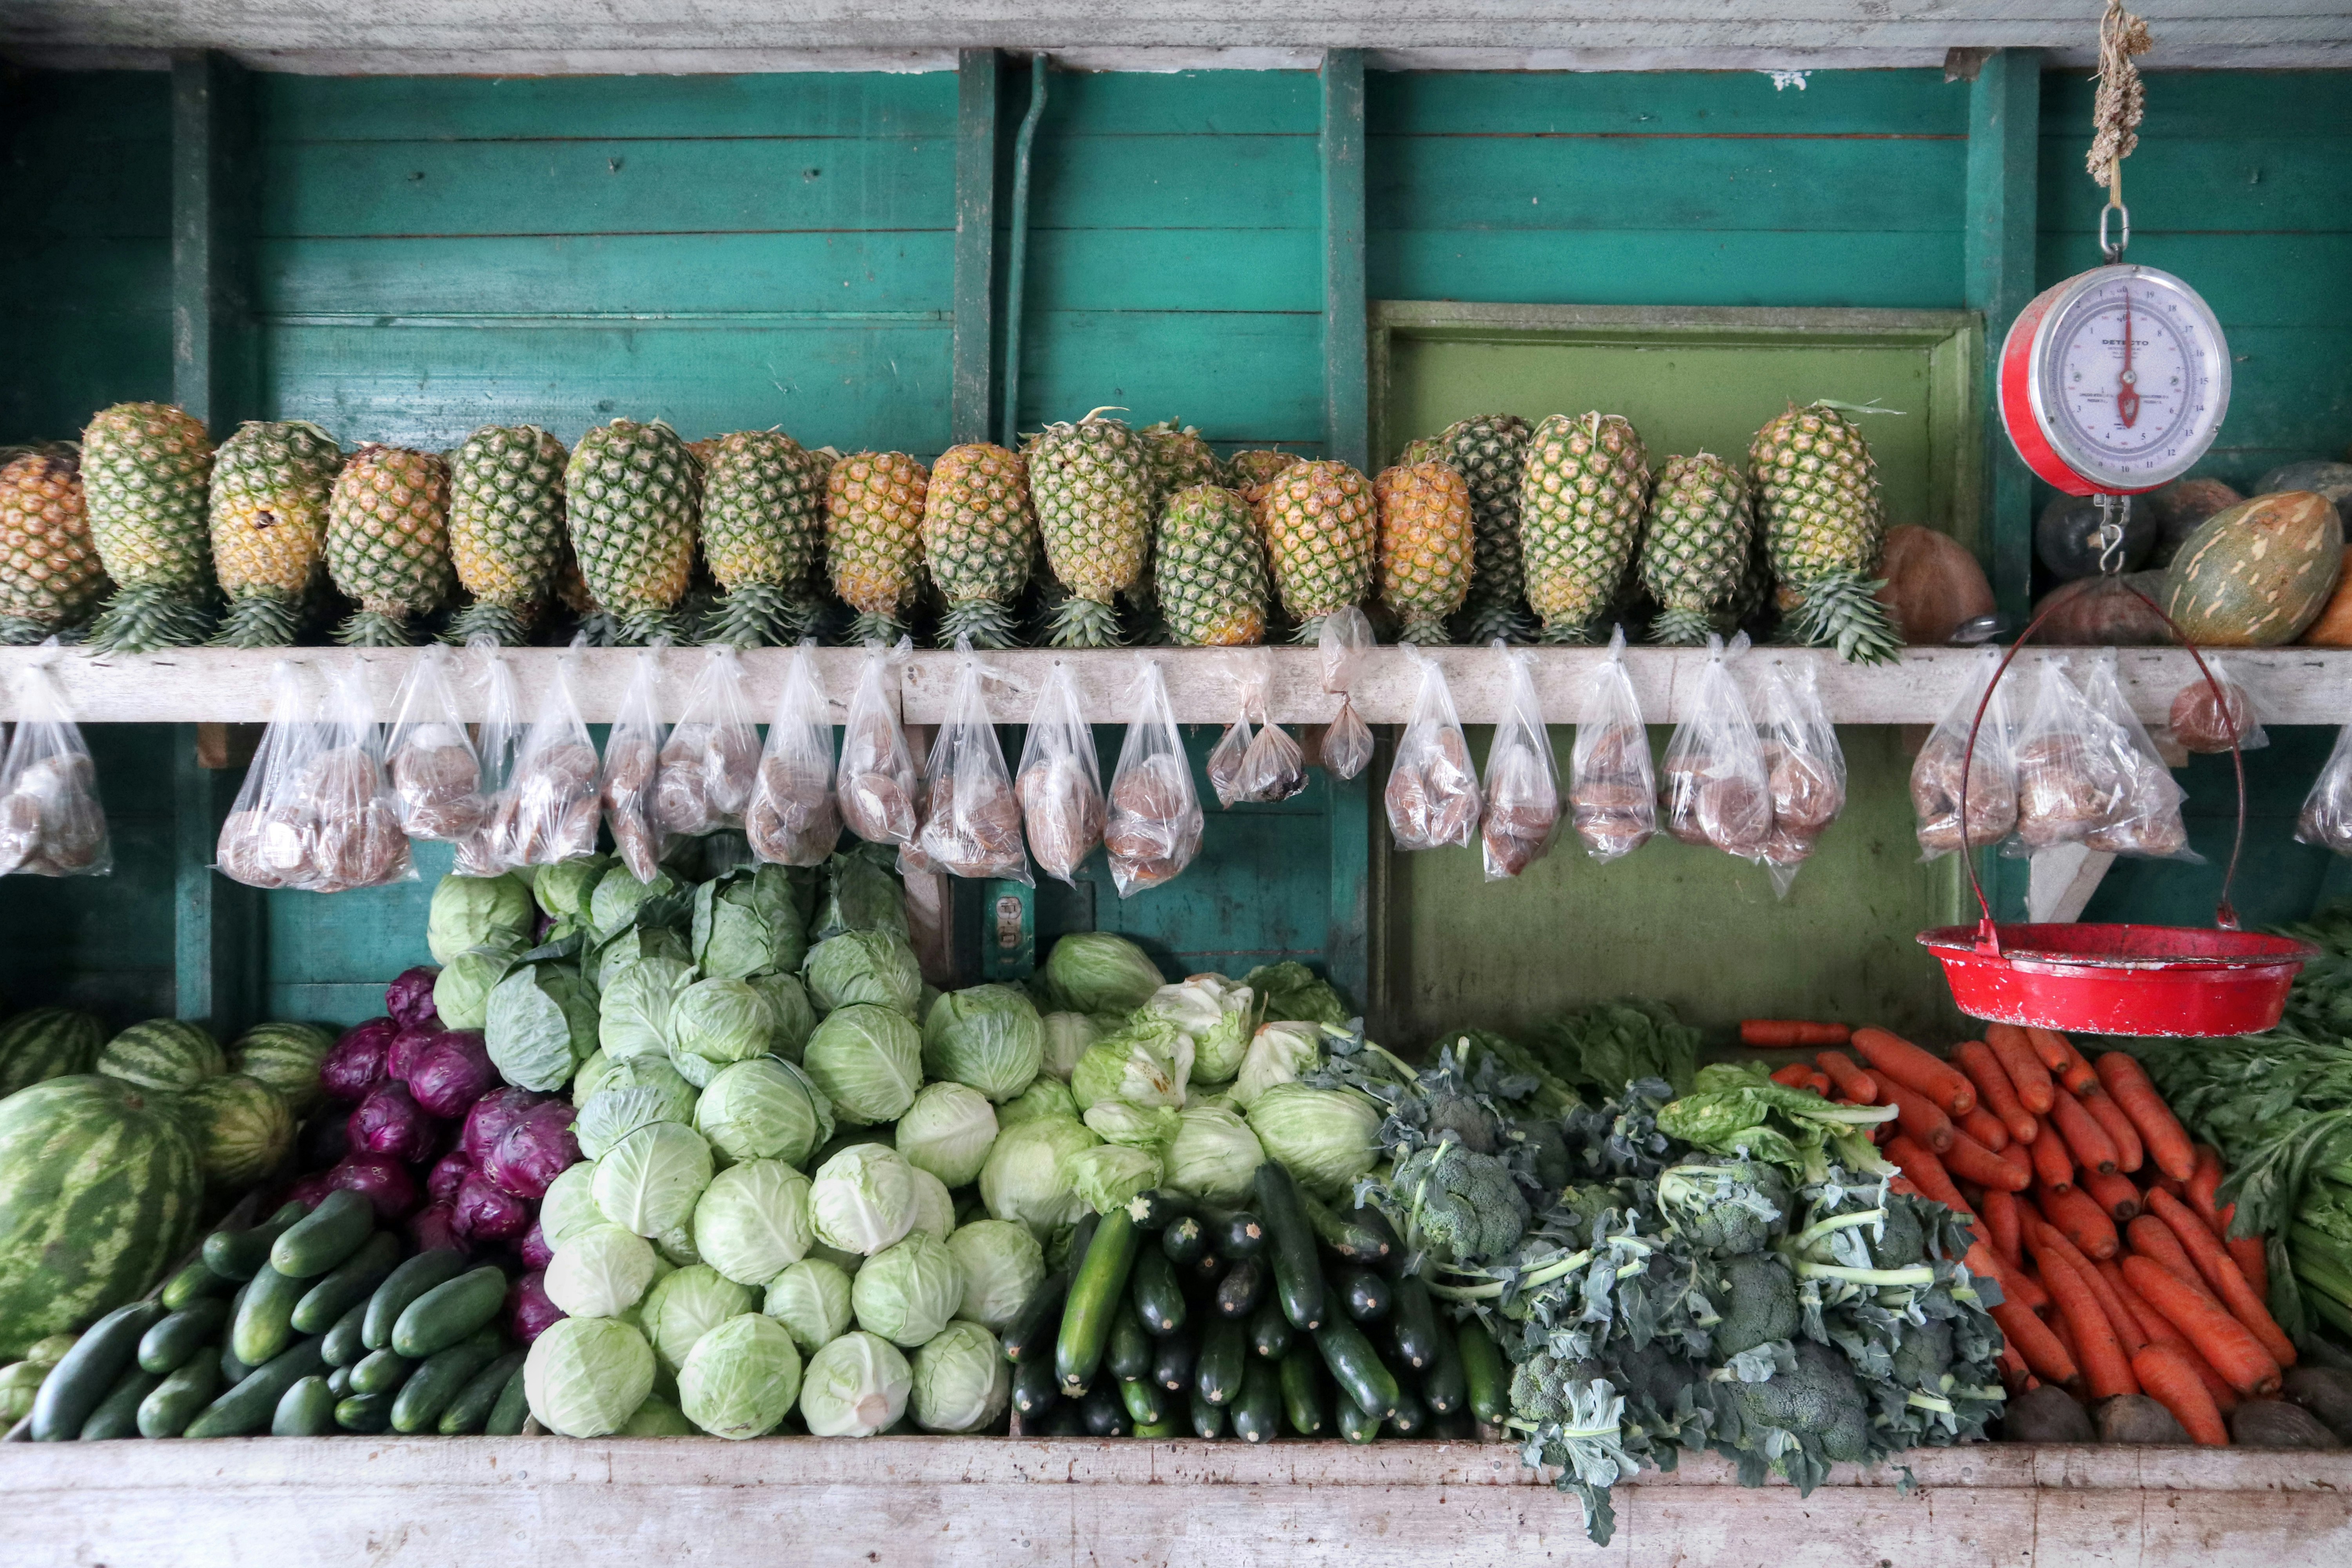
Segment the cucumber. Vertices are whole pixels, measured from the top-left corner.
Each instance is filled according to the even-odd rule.
[[[1197,1216],[1201,1205],[1189,1195],[1165,1189],[1156,1189],[1142,1193],[1127,1204],[1127,1213],[1139,1228],[1147,1232],[1160,1232],[1180,1219]]]
[[[1258,1215],[1246,1210],[1216,1215],[1210,1225],[1210,1239],[1213,1249],[1231,1259],[1257,1256],[1263,1249],[1265,1239],[1265,1228]]]
[[[1217,1286],[1213,1300],[1217,1313],[1226,1318],[1238,1320],[1250,1317],[1266,1297],[1265,1285],[1267,1271],[1265,1261],[1260,1258],[1246,1258],[1236,1262]]]
[[[167,1279],[159,1293],[159,1299],[171,1311],[180,1311],[208,1297],[228,1295],[235,1282],[215,1272],[200,1257],[185,1265]]]
[[[1382,1420],[1366,1413],[1342,1390],[1335,1399],[1336,1425],[1340,1436],[1349,1444],[1360,1445],[1370,1443],[1378,1437]]]
[[[1411,1391],[1400,1389],[1395,1411],[1389,1419],[1393,1431],[1401,1437],[1420,1437],[1427,1435],[1431,1417],[1425,1406]]]
[[[1270,1361],[1278,1361],[1286,1355],[1294,1337],[1294,1331],[1276,1302],[1269,1298],[1262,1300],[1248,1319],[1248,1331],[1251,1347],[1257,1355]]]
[[[410,1304],[434,1288],[466,1272],[464,1257],[451,1249],[436,1249],[418,1254],[396,1267],[370,1298],[362,1332],[362,1342],[370,1352],[389,1347],[396,1321]]]
[[[1017,1311],[1001,1341],[1007,1358],[1017,1366],[1037,1361],[1050,1366],[1053,1361],[1054,1336],[1058,1328],[1062,1306],[1068,1293],[1070,1271],[1059,1270],[1048,1274]]]
[[[30,1434],[34,1441],[69,1441],[77,1438],[83,1426],[128,1369],[135,1365],[138,1349],[146,1331],[169,1314],[160,1301],[139,1301],[118,1309],[97,1321],[53,1367],[40,1385],[32,1408]]]
[[[87,1418],[79,1431],[78,1439],[84,1442],[139,1437],[138,1413],[144,1400],[163,1382],[163,1374],[150,1372],[135,1363],[121,1374],[110,1390]]]
[[[1472,1319],[1462,1323],[1457,1338],[1457,1348],[1470,1411],[1480,1422],[1497,1426],[1510,1415],[1509,1391],[1510,1380],[1498,1344],[1482,1324]]]
[[[1197,1216],[1186,1215],[1171,1225],[1161,1233],[1160,1248],[1165,1258],[1176,1264],[1192,1264],[1210,1250],[1207,1232]]]
[[[1275,1293],[1294,1328],[1311,1332],[1324,1326],[1330,1314],[1314,1234],[1294,1181],[1283,1167],[1270,1161],[1259,1165],[1255,1177],[1259,1213],[1266,1232],[1266,1247],[1272,1266]]]
[[[391,1348],[404,1356],[420,1361],[463,1342],[495,1321],[506,1302],[509,1286],[504,1271],[493,1265],[485,1265],[438,1285],[411,1302],[399,1315],[393,1331]]]
[[[217,1365],[224,1385],[233,1388],[256,1369],[236,1355],[233,1346],[224,1342],[219,1352]]]
[[[328,1375],[328,1385],[337,1401],[351,1394],[351,1366],[334,1366]]]
[[[1454,1335],[1440,1330],[1433,1342],[1434,1354],[1421,1373],[1419,1394],[1423,1405],[1441,1416],[1465,1411],[1468,1398],[1463,1361]]]
[[[171,1373],[215,1342],[229,1319],[229,1301],[222,1297],[204,1297],[158,1321],[142,1337],[137,1352],[138,1365],[160,1375]]]
[[[1194,1335],[1181,1331],[1160,1337],[1155,1342],[1149,1380],[1169,1392],[1179,1392],[1189,1385],[1192,1378],[1197,1352]]]
[[[199,1353],[165,1376],[140,1405],[137,1419],[141,1436],[152,1438],[177,1438],[194,1417],[215,1398],[223,1384],[217,1358]]]
[[[1428,1427],[1428,1436],[1438,1440],[1452,1441],[1467,1441],[1476,1439],[1476,1428],[1466,1412],[1458,1411],[1451,1413],[1433,1415]]]
[[[374,1207],[370,1199],[350,1189],[338,1189],[322,1199],[317,1207],[277,1237],[270,1248],[268,1262],[281,1273],[293,1279],[313,1279],[327,1273],[355,1254],[374,1231]]]
[[[496,1436],[519,1435],[530,1414],[522,1368],[519,1365],[498,1397],[484,1428],[485,1435]]]
[[[185,1428],[184,1436],[193,1438],[242,1436],[258,1433],[269,1423],[285,1391],[301,1379],[325,1370],[318,1339],[304,1339],[248,1374],[211,1404]]]
[[[306,1215],[309,1208],[298,1202],[289,1202],[268,1219],[242,1231],[216,1231],[205,1237],[202,1249],[203,1262],[223,1279],[240,1282],[251,1279],[269,1259],[270,1250],[278,1237]]]
[[[325,1333],[352,1307],[363,1303],[400,1263],[404,1250],[397,1237],[386,1231],[372,1235],[350,1258],[324,1276],[311,1282],[296,1305],[291,1319],[294,1329],[304,1333]]]
[[[425,1361],[403,1384],[393,1405],[391,1422],[394,1430],[412,1434],[427,1430],[477,1374],[498,1359],[504,1349],[503,1335],[495,1328],[486,1328],[458,1344],[439,1351]]]
[[[320,1436],[332,1435],[337,1429],[335,1415],[337,1398],[331,1391],[328,1378],[314,1373],[296,1381],[280,1398],[271,1418],[270,1434],[275,1436]]]
[[[1128,1415],[1122,1395],[1118,1391],[1120,1386],[1115,1380],[1097,1379],[1078,1403],[1078,1410],[1086,1428],[1090,1435],[1100,1437],[1126,1436],[1131,1429],[1131,1418]]]
[[[1303,1437],[1321,1436],[1329,1424],[1323,1409],[1321,1379],[1314,1363],[1314,1358],[1301,1346],[1277,1364],[1286,1416],[1294,1431]]]
[[[1034,1359],[1015,1364],[1012,1379],[1012,1407],[1026,1420],[1040,1419],[1059,1399],[1058,1380],[1050,1359]]]
[[[1444,1337],[1438,1329],[1433,1304],[1423,1281],[1417,1276],[1407,1276],[1393,1282],[1391,1289],[1392,1304],[1388,1321],[1397,1353],[1405,1367],[1424,1372],[1433,1365]]]
[[[1139,1249],[1133,1268],[1133,1296],[1145,1330],[1156,1336],[1172,1334],[1183,1327],[1188,1310],[1173,1263],[1158,1248]]]
[[[240,1361],[250,1366],[261,1366],[283,1351],[295,1338],[290,1317],[305,1289],[304,1282],[281,1273],[271,1265],[265,1265],[249,1283],[231,1325],[229,1344]]]
[[[1365,1209],[1333,1210],[1302,1191],[1299,1200],[1319,1243],[1327,1250],[1344,1261],[1368,1265],[1378,1264],[1391,1256],[1392,1234],[1374,1210]],[[1378,1228],[1363,1220],[1365,1215],[1379,1222]]]
[[[1124,1207],[1102,1217],[1075,1273],[1055,1346],[1055,1363],[1063,1388],[1068,1393],[1082,1393],[1094,1382],[1118,1305],[1125,1300],[1127,1280],[1139,1248],[1139,1235]]]
[[[1279,1435],[1282,1415],[1282,1394],[1279,1374],[1271,1362],[1252,1358],[1246,1363],[1241,1395],[1227,1407],[1235,1435],[1251,1443],[1269,1442]]]
[[[1130,1300],[1122,1300],[1115,1315],[1102,1364],[1119,1381],[1137,1381],[1149,1375],[1152,1355],[1152,1342]]]
[[[351,1384],[354,1394],[394,1394],[415,1369],[416,1362],[388,1348],[372,1352],[352,1368]]]
[[[324,1336],[322,1351],[329,1364],[340,1368],[353,1366],[368,1353],[362,1338],[369,1303],[362,1301],[348,1309]]]
[[[527,1357],[524,1351],[509,1351],[478,1372],[442,1412],[435,1428],[444,1436],[466,1436],[481,1432],[507,1383],[519,1372]]]
[[[1202,1391],[1197,1385],[1190,1394],[1189,1404],[1192,1432],[1196,1437],[1204,1440],[1218,1440],[1225,1435],[1226,1411],[1222,1405],[1211,1403],[1203,1397]]]
[[[1342,1306],[1348,1317],[1359,1322],[1378,1321],[1385,1317],[1391,1308],[1392,1291],[1389,1281],[1367,1268],[1350,1266],[1340,1269],[1337,1280]]]
[[[1118,1383],[1119,1394],[1130,1419],[1139,1426],[1160,1424],[1166,1419],[1168,1403],[1166,1392],[1146,1379]]]
[[[1194,1370],[1194,1386],[1197,1393],[1210,1404],[1220,1406],[1231,1404],[1241,1392],[1249,1349],[1245,1329],[1237,1321],[1222,1318],[1212,1319],[1204,1328]]]
[[[1061,1400],[1047,1413],[1041,1436],[1051,1437],[1077,1437],[1088,1436],[1080,1404],[1074,1401]]]
[[[1369,1339],[1354,1322],[1342,1319],[1327,1324],[1314,1335],[1319,1355],[1338,1384],[1369,1415],[1377,1415],[1385,1419],[1394,1415],[1397,1408],[1400,1391],[1395,1377],[1379,1357]]]
[[[394,1395],[380,1394],[354,1394],[337,1402],[333,1412],[336,1424],[341,1430],[364,1435],[380,1434],[388,1428]]]
[[[1213,1250],[1204,1250],[1191,1261],[1180,1266],[1180,1277],[1195,1289],[1213,1289],[1225,1271],[1227,1260]]]
[[[1137,1423],[1130,1433],[1131,1436],[1140,1439],[1163,1440],[1175,1438],[1181,1435],[1181,1429],[1173,1419],[1151,1424]]]

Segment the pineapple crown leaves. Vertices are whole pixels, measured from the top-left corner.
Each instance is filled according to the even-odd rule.
[[[1906,417],[1906,411],[1896,410],[1877,405],[1876,399],[1864,405],[1829,399],[1817,399],[1805,406],[1811,408],[1825,409],[1851,416],[1882,415]],[[1790,406],[1792,410],[1797,406],[1792,403]]]

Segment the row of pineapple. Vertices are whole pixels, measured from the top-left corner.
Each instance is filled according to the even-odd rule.
[[[354,646],[402,646],[448,610],[444,636],[523,643],[566,609],[600,642],[788,643],[822,627],[829,606],[817,578],[847,610],[850,640],[894,639],[919,609],[935,616],[938,638],[1002,648],[1030,635],[1061,647],[1102,647],[1132,638],[1221,647],[1264,641],[1278,605],[1302,642],[1334,611],[1367,603],[1407,642],[1587,641],[1648,595],[1654,640],[1688,644],[1759,615],[1775,598],[1800,640],[1837,645],[1849,658],[1883,658],[1895,640],[1871,591],[1882,530],[1871,454],[1851,418],[1829,404],[1789,410],[1756,435],[1748,474],[1712,454],[1671,458],[1654,476],[1633,426],[1618,416],[1479,416],[1409,445],[1401,462],[1371,479],[1344,463],[1252,450],[1222,461],[1197,432],[1168,423],[1136,429],[1104,414],[1046,426],[1016,452],[986,443],[953,447],[928,468],[908,454],[807,449],[782,432],[739,432],[688,444],[664,425],[619,420],[590,430],[572,451],[537,426],[486,426],[446,456],[373,444],[349,454],[315,425],[247,422],[215,450],[201,423],[176,407],[130,403],[96,415],[79,446],[27,450],[0,468],[0,639],[29,641],[80,625],[100,649],[289,645],[327,610],[322,580],[353,605],[334,634]]]

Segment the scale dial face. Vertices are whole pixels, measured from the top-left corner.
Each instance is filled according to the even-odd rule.
[[[2231,378],[2227,343],[2210,310],[2186,282],[2155,268],[2115,264],[2088,271],[2042,294],[2021,315],[2003,347],[2001,411],[2012,440],[2039,476],[2069,493],[2136,492],[2155,489],[2185,472],[2209,450],[2227,410]]]

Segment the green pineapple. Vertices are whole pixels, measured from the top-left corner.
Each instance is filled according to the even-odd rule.
[[[1871,577],[1880,560],[1885,525],[1874,459],[1858,426],[1841,405],[1821,401],[1803,408],[1791,407],[1762,426],[1751,444],[1749,457],[1756,510],[1779,585],[1778,599],[1796,639],[1812,646],[1835,646],[1846,660],[1866,663],[1891,662],[1902,644],[1888,612],[1874,595],[1883,584]]]
[[[1640,437],[1625,419],[1595,412],[1578,417],[1549,416],[1536,428],[1528,444],[1518,515],[1528,601],[1544,621],[1543,640],[1558,644],[1593,641],[1597,624],[1613,605],[1635,551],[1649,489],[1645,454]]]
[[[748,647],[792,643],[804,634],[816,609],[810,594],[809,576],[824,552],[825,460],[779,431],[730,433],[697,445],[705,451],[702,524],[704,557],[725,593],[704,626],[703,641]]]
[[[34,645],[87,619],[108,587],[89,528],[78,447],[70,443],[59,443],[0,455],[0,645]]]
[[[701,468],[668,424],[659,421],[643,424],[618,418],[584,434],[571,455],[564,483],[569,531],[584,582],[599,607],[614,617],[614,641],[621,646],[642,646],[662,637],[682,641],[682,622],[677,611],[692,576],[701,506]]]
[[[1450,447],[1436,437],[1416,437],[1407,442],[1397,460],[1397,466],[1408,468],[1433,461],[1444,462],[1450,467],[1456,467]]]
[[[1651,641],[1667,645],[1700,646],[1738,597],[1752,552],[1752,512],[1744,479],[1730,462],[1704,451],[1694,457],[1671,456],[1656,481],[1641,546],[1638,568],[1642,583],[1661,607],[1651,626]]]
[[[334,482],[325,540],[325,560],[336,590],[360,605],[337,631],[337,639],[349,646],[381,647],[411,646],[415,640],[409,621],[444,606],[455,589],[455,577],[448,551],[449,468],[439,455],[369,443],[353,453]]]
[[[1464,640],[1480,647],[1499,637],[1509,642],[1526,642],[1533,631],[1527,607],[1520,534],[1521,482],[1532,431],[1525,418],[1508,413],[1465,418],[1448,426],[1433,440],[1440,453],[1464,475],[1470,490],[1475,545],[1472,584],[1464,626]]]
[[[321,562],[331,492],[343,457],[336,440],[318,426],[305,423],[247,422],[218,447],[210,485],[210,538],[216,574],[229,603],[213,643],[227,647],[286,647],[297,640]]]
[[[1342,461],[1317,460],[1296,463],[1275,478],[1256,510],[1265,533],[1269,558],[1286,610],[1297,622],[1293,641],[1311,644],[1318,639],[1324,617],[1363,601],[1371,585],[1378,532],[1373,483]]]
[[[1038,528],[1029,498],[1024,460],[1003,447],[982,443],[953,447],[942,454],[929,473],[920,530],[930,575],[947,601],[937,637],[941,647],[953,647],[960,637],[976,647],[999,648],[1014,647],[1014,602],[1026,586],[1038,546]]]
[[[91,626],[89,644],[101,651],[137,652],[197,645],[211,629],[214,586],[209,553],[208,487],[215,447],[203,424],[178,407],[151,403],[116,405],[95,415],[83,435],[81,466],[89,529],[100,561],[118,589]]]
[[[923,514],[929,473],[908,454],[861,452],[843,458],[830,468],[827,482],[826,522],[831,574],[835,593],[856,613],[849,635],[852,642],[895,642],[905,631],[904,620],[923,584]]]
[[[1266,562],[1253,509],[1236,490],[1205,484],[1181,489],[1169,498],[1155,532],[1159,607],[1174,642],[1186,646],[1234,647],[1260,644],[1265,634],[1268,591]]]
[[[1115,646],[1119,639],[1116,596],[1134,585],[1145,565],[1160,492],[1149,442],[1122,422],[1099,417],[1107,409],[1096,409],[1079,422],[1049,425],[1031,439],[1026,449],[1030,488],[1050,569],[1071,595],[1054,610],[1050,639],[1058,647],[1097,647]]]
[[[1227,479],[1225,468],[1207,441],[1192,426],[1180,427],[1176,421],[1169,420],[1144,426],[1139,433],[1146,444],[1162,500],[1178,490],[1202,485],[1223,486]]]
[[[449,530],[456,574],[473,601],[452,618],[446,639],[461,645],[474,636],[487,636],[501,646],[520,646],[553,590],[565,543],[564,478],[568,456],[560,439],[538,426],[478,428],[450,457],[452,494]]]
[[[1255,508],[1259,504],[1275,479],[1288,468],[1304,460],[1299,455],[1270,449],[1253,449],[1235,453],[1227,466],[1227,475],[1232,488]]]

